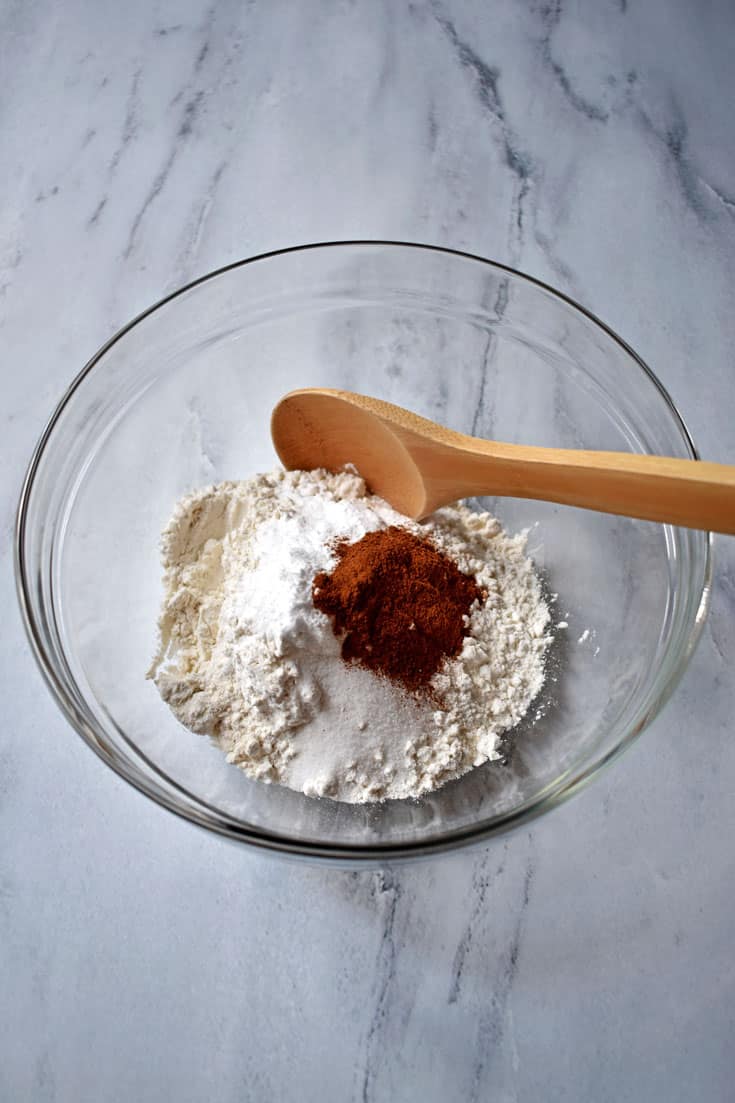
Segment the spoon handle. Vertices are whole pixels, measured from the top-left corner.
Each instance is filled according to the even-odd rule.
[[[735,466],[702,461],[636,454],[528,447],[465,438],[457,450],[457,465],[451,474],[466,485],[465,494],[501,493],[505,495],[544,500],[626,516],[731,534],[735,534]]]

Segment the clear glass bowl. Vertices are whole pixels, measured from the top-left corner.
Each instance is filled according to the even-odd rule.
[[[462,431],[502,440],[566,447],[613,449],[696,457],[694,446],[672,401],[648,368],[614,333],[571,301],[535,280],[477,257],[425,246],[380,242],[352,242],[310,246],[261,256],[213,273],[157,304],[116,335],[84,368],[61,401],[36,449],[22,492],[17,525],[17,575],[21,605],[37,660],[65,716],[103,761],[147,795],[188,820],[235,839],[278,851],[351,861],[382,859],[446,849],[503,832],[553,807],[581,787],[638,735],[656,714],[678,681],[701,631],[711,579],[709,534],[524,500],[481,500],[512,532],[530,527],[529,546],[556,601],[554,618],[570,627],[558,630],[540,719],[522,724],[513,734],[505,761],[486,765],[420,800],[351,807],[251,781],[206,740],[181,728],[146,678],[162,589],[157,541],[177,498],[193,488],[275,466],[268,425],[272,406],[285,391],[308,384],[359,390],[401,404]]]

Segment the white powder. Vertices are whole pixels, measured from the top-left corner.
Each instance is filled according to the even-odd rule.
[[[417,796],[498,755],[499,736],[519,722],[543,684],[549,615],[533,565],[525,555],[525,536],[508,537],[491,516],[457,505],[442,509],[419,526],[393,510],[384,500],[367,494],[363,480],[351,473],[276,472],[210,487],[182,499],[162,537],[165,595],[160,622],[160,645],[149,674],[179,720],[192,730],[212,736],[232,761],[254,778],[284,784],[307,794],[354,802]],[[329,618],[314,608],[311,595],[314,576],[335,566],[334,544],[395,524],[428,538],[488,593],[485,602],[473,605],[461,654],[443,665],[430,684],[442,708],[363,668],[343,663]]]

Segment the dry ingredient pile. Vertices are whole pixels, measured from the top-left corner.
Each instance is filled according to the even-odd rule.
[[[181,500],[162,537],[165,595],[159,623],[159,648],[149,672],[165,702],[188,729],[212,737],[232,762],[256,779],[282,784],[306,794],[354,803],[420,796],[498,755],[500,736],[518,723],[543,685],[550,618],[537,575],[525,549],[526,535],[508,536],[493,517],[458,504],[440,510],[418,525],[369,493],[359,475],[321,471],[274,472],[205,488]]]

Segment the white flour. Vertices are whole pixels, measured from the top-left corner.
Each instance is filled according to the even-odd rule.
[[[189,729],[212,736],[232,761],[255,779],[281,783],[310,795],[355,802],[419,796],[497,755],[499,736],[519,721],[542,686],[549,614],[522,536],[508,537],[493,518],[458,505],[443,509],[419,526],[391,509],[382,499],[368,495],[360,477],[347,473],[277,471],[240,482],[210,487],[182,499],[162,537],[165,595],[160,621],[160,645],[149,674],[178,719]],[[431,683],[442,709],[361,667],[344,664],[329,619],[313,607],[311,595],[314,576],[335,566],[333,544],[396,524],[427,537],[487,592],[487,601],[473,607],[462,651],[436,674]]]

